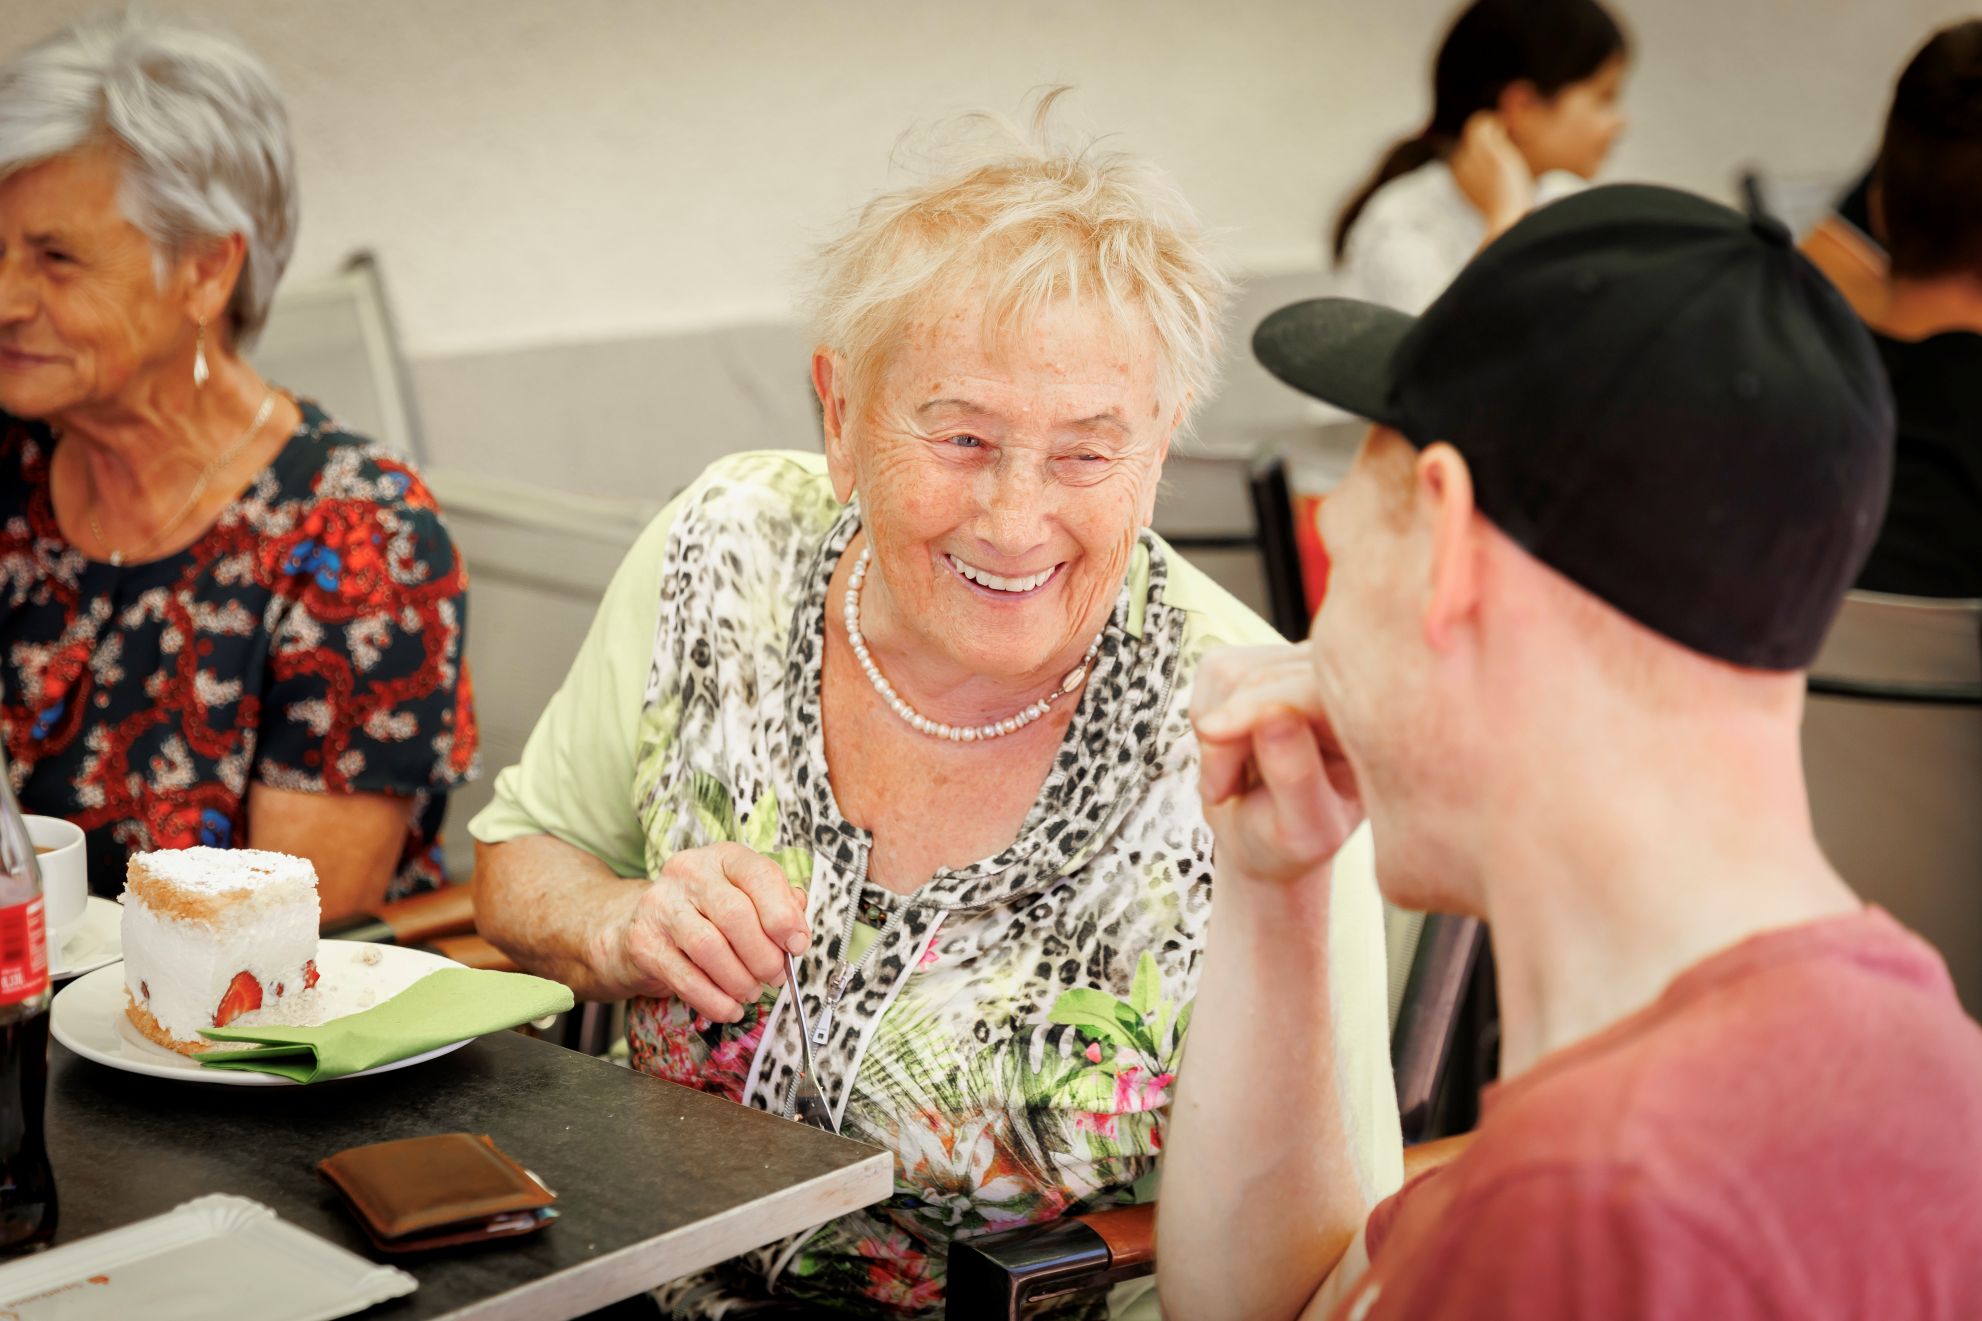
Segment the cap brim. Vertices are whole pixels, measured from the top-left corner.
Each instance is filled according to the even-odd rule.
[[[1254,332],[1253,351],[1260,363],[1284,382],[1305,393],[1377,423],[1397,428],[1401,421],[1392,414],[1393,359],[1398,346],[1416,323],[1416,318],[1392,308],[1351,299],[1321,298],[1294,304],[1269,315]]]

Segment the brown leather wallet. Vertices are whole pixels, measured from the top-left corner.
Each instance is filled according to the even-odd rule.
[[[529,1233],[555,1218],[554,1194],[484,1135],[446,1133],[348,1148],[320,1162],[317,1170],[341,1192],[375,1245],[384,1252],[413,1252]]]

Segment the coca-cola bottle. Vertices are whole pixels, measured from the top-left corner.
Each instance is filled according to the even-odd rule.
[[[45,1246],[54,1234],[57,1210],[55,1182],[44,1144],[43,1126],[48,1074],[48,1014],[51,996],[42,888],[36,852],[12,789],[4,750],[0,750],[0,1253],[15,1253]]]

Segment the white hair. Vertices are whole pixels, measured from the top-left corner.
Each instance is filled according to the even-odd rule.
[[[1016,334],[1032,316],[1057,299],[1095,297],[1125,333],[1147,323],[1159,346],[1158,384],[1167,402],[1192,410],[1209,396],[1222,350],[1224,312],[1231,285],[1212,259],[1207,237],[1193,210],[1167,176],[1140,160],[1090,144],[1055,146],[1048,134],[1049,113],[1065,87],[1040,96],[1029,132],[996,115],[975,115],[947,128],[938,152],[949,159],[928,181],[875,197],[814,259],[810,308],[816,345],[842,356],[852,395],[864,390],[919,310],[936,298],[971,289],[983,298],[986,334]],[[971,139],[989,129],[989,149]]]
[[[247,254],[225,315],[235,343],[250,344],[266,320],[274,290],[293,250],[299,217],[287,114],[269,72],[258,58],[231,38],[192,26],[127,11],[85,19],[0,65],[0,177],[95,145],[114,147],[126,160],[121,202],[127,218],[152,240],[159,281],[189,244],[240,233]]]

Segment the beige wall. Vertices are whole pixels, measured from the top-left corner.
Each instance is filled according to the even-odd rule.
[[[1158,159],[1178,176],[1246,270],[1279,272],[1317,265],[1325,217],[1382,143],[1424,114],[1427,55],[1452,0],[999,0],[971,6],[918,0],[168,0],[151,6],[209,15],[245,37],[274,64],[291,102],[303,163],[305,222],[295,274],[323,272],[357,246],[381,254],[409,352],[418,359],[786,317],[796,268],[815,235],[887,179],[890,147],[909,125],[967,107],[1014,107],[1031,87],[1064,80],[1080,87],[1071,119]],[[1793,172],[1845,169],[1867,148],[1895,65],[1930,26],[1977,6],[1952,0],[1619,0],[1641,48],[1629,104],[1635,123],[1614,172],[1724,192],[1738,162],[1756,158]],[[0,54],[95,6],[75,0],[9,0]]]

